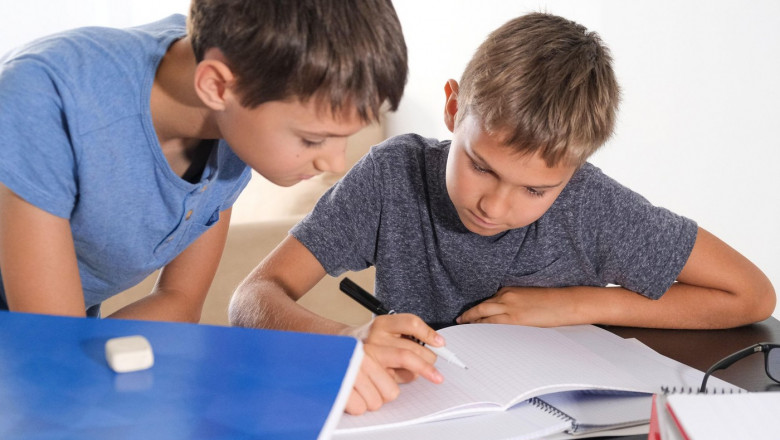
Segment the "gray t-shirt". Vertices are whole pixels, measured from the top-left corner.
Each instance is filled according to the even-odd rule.
[[[402,135],[390,139],[375,147],[320,199],[313,211],[290,232],[312,252],[330,275],[337,276],[348,270],[360,270],[376,265],[375,295],[390,309],[417,314],[435,328],[454,324],[454,319],[470,307],[492,296],[503,286],[533,286],[546,287],[619,285],[653,299],[659,298],[673,283],[687,260],[696,239],[697,226],[693,221],[651,204],[645,199],[606,176],[596,167],[587,162],[578,170],[548,211],[537,221],[525,227],[486,237],[468,231],[461,222],[446,190],[445,169],[450,142],[424,138],[416,135]]]

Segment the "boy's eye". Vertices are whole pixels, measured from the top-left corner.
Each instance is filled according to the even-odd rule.
[[[544,191],[541,191],[531,187],[527,187],[526,189],[528,192],[530,194],[535,197],[541,197],[544,195]]]
[[[491,171],[487,169],[482,167],[476,163],[477,162],[472,161],[472,165],[473,169],[479,173],[487,173]]]
[[[313,148],[321,146],[325,141],[325,139],[314,140],[303,138],[301,138],[303,145],[308,148]]]

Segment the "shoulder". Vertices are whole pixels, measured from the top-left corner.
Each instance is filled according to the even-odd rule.
[[[586,161],[575,173],[569,183],[569,186],[576,189],[583,188],[609,187],[617,183],[605,174],[601,169]]]
[[[417,170],[430,168],[430,161],[436,162],[436,158],[446,158],[449,147],[449,141],[440,141],[415,134],[404,134],[392,137],[371,148],[366,158],[376,166],[374,167],[395,169],[399,168]]]
[[[594,238],[620,236],[621,231],[625,235],[624,241],[630,241],[628,237],[636,238],[639,230],[648,231],[647,235],[666,233],[661,231],[679,228],[688,228],[696,223],[665,208],[655,205],[643,196],[613,179],[591,164],[587,163],[575,173],[560,198],[560,204],[555,210],[573,221],[584,236]]]
[[[7,55],[0,63],[0,87],[27,102],[39,100],[48,105],[50,101],[60,102],[72,121],[77,123],[79,133],[108,125],[113,121],[144,110],[148,105],[148,96],[143,92],[150,87],[159,62],[172,42],[186,34],[184,16],[172,16],[148,25],[125,29],[98,27],[84,27],[52,35],[32,42]]]
[[[643,197],[605,174],[602,170],[590,163],[586,163],[577,170],[567,185],[546,215],[548,220],[562,221],[577,230],[582,231],[588,236],[595,235],[602,229],[608,234],[610,228],[628,221],[638,221],[652,215],[656,208]]]
[[[151,62],[156,66],[172,42],[186,34],[186,25],[183,15],[174,15],[163,20],[138,27],[123,29],[103,27],[82,27],[55,34],[35,40],[7,54],[0,61],[0,72],[7,70],[20,69],[45,71],[53,80],[61,85],[76,87],[80,84],[88,84],[89,87],[79,86],[85,90],[114,86],[118,80],[131,80],[144,76],[144,71]]]
[[[442,142],[431,138],[426,138],[420,135],[409,133],[395,136],[387,139],[381,143],[373,147],[370,152],[371,155],[378,158],[397,157],[399,158],[420,156],[425,154],[426,150],[431,149],[442,149]]]
[[[10,52],[2,60],[3,64],[31,61],[35,61],[63,68],[85,62],[92,64],[91,59],[96,56],[100,59],[112,59],[116,63],[121,63],[123,55],[138,51],[149,50],[150,46],[157,46],[155,42],[172,38],[180,38],[186,34],[186,19],[180,15],[174,15],[165,19],[145,25],[125,29],[93,26],[77,28],[50,35],[33,41]]]
[[[378,198],[414,194],[418,194],[421,187],[425,186],[430,177],[440,175],[445,164],[448,142],[441,142],[411,133],[392,137],[371,148],[367,154],[360,159],[332,189],[331,193],[348,194],[350,198],[358,194],[365,196],[371,194]],[[435,160],[434,156],[439,156],[445,160]]]
[[[570,205],[588,206],[592,207],[603,206],[613,207],[627,202],[636,203],[647,203],[646,199],[637,193],[626,187],[604,173],[601,169],[590,163],[586,163],[577,170],[561,195],[562,201]]]

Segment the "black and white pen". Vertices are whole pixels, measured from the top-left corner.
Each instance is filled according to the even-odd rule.
[[[340,283],[340,290],[349,296],[364,307],[376,315],[395,314],[395,310],[389,310],[375,297],[348,278],[345,277]],[[466,370],[467,367],[455,354],[445,347],[436,347],[429,345],[423,344],[438,356]]]

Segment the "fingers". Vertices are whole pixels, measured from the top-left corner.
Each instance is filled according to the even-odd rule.
[[[361,368],[346,406],[345,411],[350,414],[356,415],[379,409],[383,404],[396,399],[400,392],[398,382],[407,382],[414,379],[418,375],[422,376],[434,383],[443,383],[443,376],[432,365],[410,351],[394,347],[371,344],[364,344],[365,354]]]
[[[500,324],[516,324],[512,320],[510,316],[506,314],[497,314],[499,315],[494,315],[487,317],[479,319],[469,323],[475,324],[479,323]]]
[[[462,324],[484,322],[499,323],[495,320],[502,315],[506,315],[506,305],[496,302],[487,300],[468,310],[456,319],[457,324]]]
[[[362,398],[353,388],[353,392],[349,396],[347,403],[345,407],[345,413],[353,415],[360,415],[366,412],[367,409],[365,403]]]
[[[374,357],[367,353],[362,363],[360,371],[353,387],[353,391],[349,397],[345,411],[350,414],[357,415],[364,413],[366,411],[374,411],[378,409],[385,403],[394,400],[400,392],[398,385],[392,376],[378,363]]]
[[[443,377],[439,371],[435,368],[432,361],[429,361],[415,352],[407,349],[390,346],[370,344],[365,344],[364,348],[367,354],[374,358],[379,364],[386,368],[397,370],[405,370],[413,374],[410,376],[406,373],[397,373],[396,377],[404,381],[419,375],[432,382],[437,384],[443,382]],[[431,355],[435,360],[435,356],[428,350],[418,344],[416,344],[411,341],[407,341],[417,348]]]
[[[394,378],[395,382],[400,384],[405,383],[409,383],[416,379],[418,376],[414,373],[408,370],[402,369],[398,369],[388,368],[387,370],[390,375]]]
[[[410,351],[432,365],[437,357],[420,343],[424,343],[439,347],[444,345],[444,338],[427,325],[417,316],[409,314],[378,316],[372,323],[368,337],[363,340],[367,343],[392,346]]]
[[[360,414],[380,408],[384,403],[394,400],[400,392],[398,384],[412,381],[421,376],[433,383],[441,383],[444,379],[440,372],[433,365],[437,356],[422,345],[417,340],[436,346],[444,346],[444,339],[422,321],[419,317],[409,314],[379,316],[365,326],[345,330],[351,335],[360,336],[364,343],[365,357],[345,410],[348,414]]]

